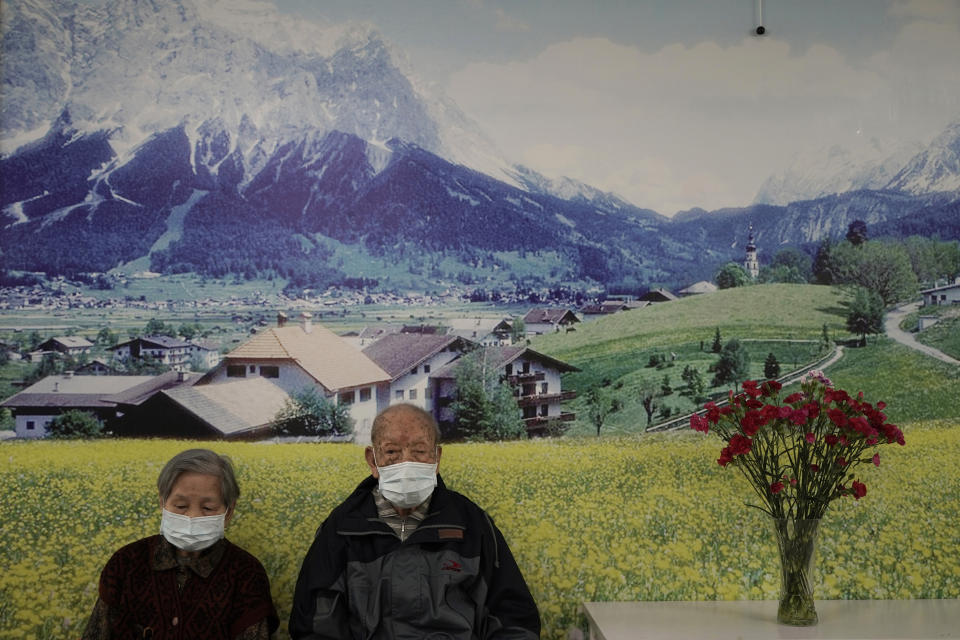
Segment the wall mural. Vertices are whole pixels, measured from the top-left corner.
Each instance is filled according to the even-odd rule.
[[[960,398],[960,5],[950,0],[850,0],[844,3],[728,0],[636,3],[384,2],[276,0],[2,0],[0,127],[0,434],[0,539],[0,636],[39,638],[79,637],[96,598],[98,571],[119,546],[157,531],[156,474],[187,438],[210,438],[237,463],[243,495],[227,534],[264,562],[282,621],[288,616],[297,571],[317,524],[367,473],[360,448],[316,439],[366,441],[375,412],[400,399],[433,409],[450,439],[523,441],[448,446],[441,469],[447,482],[489,510],[506,536],[542,612],[545,638],[575,637],[583,631],[582,601],[774,599],[780,587],[772,532],[761,513],[743,506],[750,486],[715,460],[731,460],[730,442],[689,432],[690,413],[748,379],[778,378],[788,387],[811,369],[824,369],[836,385],[878,403],[906,437],[857,470],[857,489],[828,510],[821,529],[818,599],[956,598],[960,475],[953,471]],[[457,392],[471,382],[488,389],[484,419],[464,427]],[[123,438],[50,440],[65,427],[82,436],[105,430]]]

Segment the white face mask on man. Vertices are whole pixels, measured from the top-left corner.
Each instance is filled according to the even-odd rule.
[[[413,508],[425,501],[432,493],[437,483],[437,463],[402,462],[386,466],[377,466],[381,495],[396,507],[401,508]]]
[[[208,548],[224,536],[225,519],[226,513],[210,516],[191,517],[174,513],[163,508],[160,532],[169,543],[184,551],[198,551]]]

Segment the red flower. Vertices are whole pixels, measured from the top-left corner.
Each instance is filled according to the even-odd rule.
[[[809,467],[812,472],[816,472],[819,471],[819,465],[811,463],[809,466]]]
[[[836,459],[836,463],[840,466],[846,466],[847,462],[844,457],[840,456],[839,455]]]
[[[784,486],[783,483],[778,481],[770,485],[770,489],[771,493],[776,494],[783,490]]]
[[[748,437],[739,434],[735,434],[730,438],[729,445],[731,455],[742,455],[750,452],[752,445],[752,440]]]
[[[854,498],[858,500],[866,495],[867,491],[865,484],[855,480],[852,484],[852,489]]]
[[[816,439],[815,435],[811,432],[809,432],[805,434],[805,439],[807,442],[812,444],[815,443]]]
[[[807,419],[807,413],[804,409],[799,409],[791,412],[790,416],[790,420],[794,425],[801,426],[805,424]]]
[[[878,453],[877,453],[873,455],[872,461],[875,466],[879,467],[880,463],[880,458]]]
[[[782,388],[781,384],[775,380],[769,380],[764,382],[761,386],[761,390],[764,397],[769,397],[777,394]]]
[[[824,436],[824,440],[828,446],[832,446],[836,445],[839,441],[839,439],[836,435],[832,434],[828,434]]]
[[[697,414],[693,414],[690,418],[690,425],[692,429],[705,433],[709,432],[709,423],[707,418]]]
[[[827,416],[836,426],[841,428],[845,426],[848,422],[846,414],[840,409],[831,409],[827,411]]]
[[[749,411],[744,416],[741,423],[742,430],[747,436],[751,436],[755,435],[759,428],[766,424],[767,421],[761,412],[755,411]]]
[[[785,398],[784,401],[787,404],[792,404],[800,402],[805,397],[803,393],[793,393]]]
[[[794,409],[788,406],[782,406],[778,408],[778,413],[777,418],[789,418]]]

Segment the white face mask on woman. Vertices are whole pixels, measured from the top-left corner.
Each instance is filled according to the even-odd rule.
[[[169,543],[184,551],[198,551],[208,548],[224,536],[225,518],[226,513],[212,516],[189,517],[171,512],[163,508],[160,532]]]
[[[377,466],[381,495],[396,507],[403,508],[413,508],[425,501],[432,493],[437,483],[436,475],[437,463],[401,462],[383,467]]]

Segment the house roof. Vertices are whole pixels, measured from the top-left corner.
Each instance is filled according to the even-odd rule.
[[[604,314],[610,314],[629,309],[628,303],[621,300],[608,300],[601,303],[585,306],[581,309],[582,313],[595,315]]]
[[[38,345],[38,349],[42,350],[46,344],[52,345],[55,343],[67,348],[92,348],[94,344],[82,337],[76,336],[59,336],[57,337],[52,337]]]
[[[223,435],[233,435],[261,427],[272,422],[289,397],[282,389],[262,378],[252,378],[243,380],[210,385],[182,386],[160,392],[165,396]]]
[[[329,391],[389,381],[392,377],[368,357],[351,346],[348,342],[321,325],[313,325],[308,333],[300,325],[269,328],[224,356],[226,361],[235,360],[292,360]]]
[[[671,301],[679,299],[676,295],[663,288],[657,288],[650,291],[640,297],[641,301]]]
[[[717,285],[708,281],[703,280],[692,284],[685,288],[680,290],[678,293],[682,295],[704,294],[709,293],[716,292],[718,289]]]
[[[111,407],[115,404],[107,398],[113,395],[121,393],[150,380],[154,376],[117,376],[113,375],[95,376],[81,376],[57,374],[44,378],[4,401],[0,406],[13,408],[18,407],[78,407],[93,408]]]
[[[469,339],[481,338],[497,331],[509,332],[511,328],[510,320],[502,318],[455,318],[447,320],[447,322],[451,328],[450,333]]]
[[[501,368],[523,356],[525,359],[537,361],[561,372],[581,371],[579,368],[521,345],[517,346],[489,346],[483,348],[487,366],[494,368]],[[456,378],[456,370],[462,361],[460,358],[442,367],[438,371],[431,373],[431,377],[447,379]]]
[[[155,348],[162,348],[166,349],[192,347],[193,345],[189,342],[167,336],[143,336],[112,346],[111,350],[135,343],[139,341],[142,347]]]
[[[152,377],[148,380],[123,391],[103,398],[113,403],[131,405],[139,405],[160,391],[177,387],[193,385],[202,375],[195,373],[186,373],[175,371],[168,371]]]
[[[579,318],[571,311],[565,308],[533,308],[527,312],[523,318],[524,324],[557,324],[565,320],[573,322],[579,322]]]
[[[398,333],[387,335],[363,349],[363,353],[390,375],[391,380],[395,380],[434,355],[452,346],[456,343],[463,343],[464,339],[454,335],[442,335]]]
[[[920,291],[924,294],[930,293],[953,289],[960,288],[960,281],[958,281],[953,283]]]

